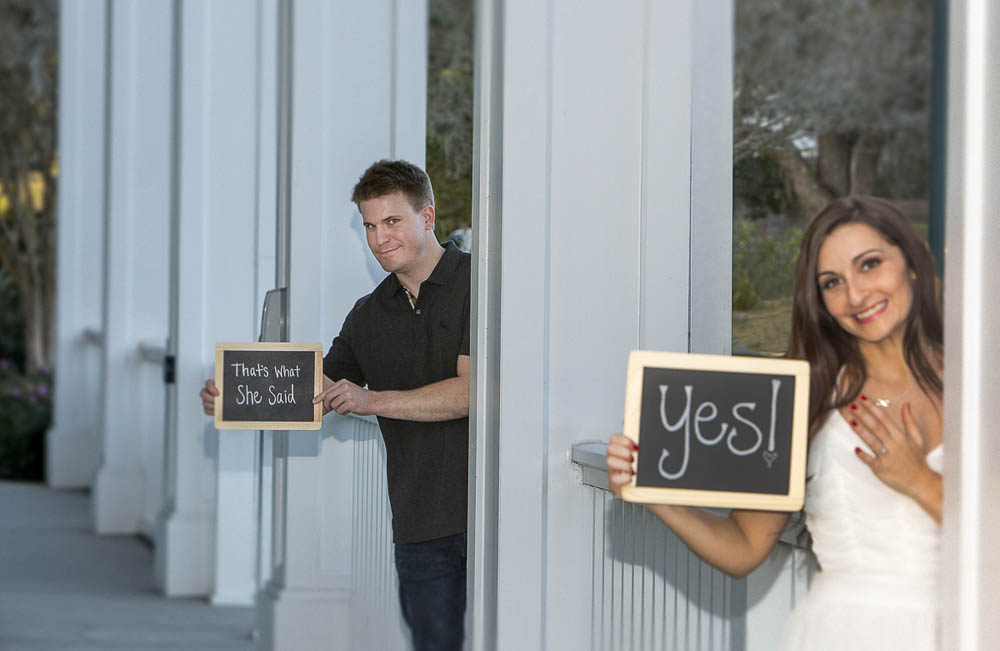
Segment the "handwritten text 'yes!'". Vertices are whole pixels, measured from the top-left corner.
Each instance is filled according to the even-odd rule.
[[[702,428],[710,429],[709,424],[719,419],[719,410],[715,403],[708,401],[701,402],[694,411],[692,419],[693,385],[684,385],[686,404],[680,416],[674,423],[670,423],[667,414],[667,400],[669,385],[659,385],[660,397],[659,415],[662,426],[669,432],[683,431],[683,458],[679,468],[673,471],[666,470],[665,463],[672,455],[666,448],[662,449],[658,465],[659,474],[670,481],[684,477],[690,460],[692,430],[697,441],[704,446],[715,446],[725,441],[726,448],[734,455],[742,457],[754,454],[764,445],[764,434],[752,418],[759,416],[756,412],[757,404],[753,402],[738,402],[731,407],[731,417],[743,426],[722,421],[717,431],[712,427],[713,433],[706,434]],[[763,455],[769,468],[777,457],[775,449],[775,426],[778,398],[782,380],[771,379],[770,419],[766,450]]]

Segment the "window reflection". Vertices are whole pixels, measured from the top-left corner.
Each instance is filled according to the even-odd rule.
[[[933,3],[875,3],[864,0],[791,0],[779,3],[738,0],[735,5],[734,90],[733,353],[784,353],[789,328],[793,269],[802,232],[812,218],[830,199],[851,194],[876,195],[892,199],[926,237],[928,216]]]

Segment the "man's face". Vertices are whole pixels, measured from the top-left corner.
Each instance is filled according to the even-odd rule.
[[[405,273],[415,270],[424,256],[430,251],[428,244],[432,238],[428,238],[427,232],[434,229],[434,208],[428,205],[417,211],[401,191],[362,201],[359,206],[370,249],[384,270],[391,273]]]

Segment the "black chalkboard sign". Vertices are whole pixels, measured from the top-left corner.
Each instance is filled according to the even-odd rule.
[[[809,366],[805,361],[779,359],[634,351],[629,356],[624,433],[640,446],[632,467],[636,473],[631,484],[623,488],[622,495],[627,501],[795,511],[803,505],[808,408]]]
[[[217,343],[216,348],[215,380],[220,392],[215,401],[215,426],[220,429],[271,429],[282,430],[305,429],[320,429],[322,425],[322,404],[312,404],[312,398],[322,390],[321,344],[270,343]]]

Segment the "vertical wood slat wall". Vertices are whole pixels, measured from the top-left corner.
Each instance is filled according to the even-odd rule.
[[[738,604],[734,605],[734,580],[703,563],[644,507],[624,502],[604,490],[591,487],[580,487],[591,493],[593,505],[592,567],[580,569],[592,572],[591,651],[622,651],[630,649],[652,649],[694,651],[740,648],[734,643],[733,620],[742,616]]]
[[[352,648],[357,649],[394,651],[409,648],[409,640],[401,615],[398,599],[398,584],[393,563],[391,517],[386,481],[385,447],[377,424],[361,418],[352,418],[354,430],[353,505],[351,631]]]

